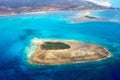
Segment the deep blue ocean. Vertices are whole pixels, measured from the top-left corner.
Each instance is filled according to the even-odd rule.
[[[120,11],[103,11],[92,14],[91,15],[97,16],[105,18],[114,19],[118,21],[116,22],[108,21],[104,22],[100,22],[96,21],[92,22],[85,22],[75,23],[72,21],[74,17],[80,17],[77,15],[81,13],[77,12],[69,12],[65,11],[63,12],[50,12],[38,14],[23,14],[13,15],[1,16],[0,19],[0,80],[120,80],[120,22],[119,24],[120,18]],[[27,62],[27,51],[29,47],[31,40],[35,38],[44,39],[62,39],[73,40],[77,40],[88,43],[92,43],[100,45],[106,48],[110,51],[112,55],[111,57],[104,60],[98,61],[94,61],[82,63],[69,64],[61,65],[34,65]]]

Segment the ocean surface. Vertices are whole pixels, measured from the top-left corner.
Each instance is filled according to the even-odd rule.
[[[114,19],[118,21],[116,22],[108,21],[104,22],[100,22],[96,21],[92,22],[82,22],[76,23],[78,22],[73,22],[73,18],[76,17],[80,17],[77,15],[81,13],[77,12],[69,12],[65,11],[63,12],[54,12],[27,14],[9,15],[0,17],[0,80],[120,80],[120,21],[120,11],[102,11],[91,14],[93,16],[97,16],[105,18]],[[111,57],[100,61],[95,61],[80,63],[71,64],[57,65],[36,65],[32,64],[27,61],[28,57],[27,58],[27,53],[29,49],[30,43],[34,38],[45,39],[61,39],[74,40],[78,40],[83,42],[96,44],[100,45],[104,47],[110,51],[112,55]]]

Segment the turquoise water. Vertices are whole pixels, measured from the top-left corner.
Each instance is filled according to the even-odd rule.
[[[94,13],[92,15],[105,18],[114,19],[120,20],[120,13],[119,15],[120,11],[118,10],[119,11],[115,10],[117,11],[112,10],[114,11],[105,10],[107,11],[102,11]]]
[[[120,80],[120,50],[120,23],[118,22],[93,22],[73,23],[71,22],[73,17],[78,13],[76,12],[47,12],[49,13],[39,14],[21,14],[17,15],[1,16],[0,19],[0,71],[0,80]],[[96,44],[101,45],[106,48],[112,53],[112,57],[109,58],[101,61],[97,61],[81,63],[63,65],[51,66],[38,65],[34,65],[27,63],[27,53],[26,49],[29,45],[31,40],[35,38],[44,39],[60,39],[77,40],[88,43],[92,43]],[[105,17],[107,13],[108,14],[110,15],[106,17],[113,18],[116,13],[119,17],[116,18],[120,18],[120,12],[111,12],[105,11],[103,12],[99,12],[100,17],[101,16]],[[97,15],[98,15],[98,13],[96,14],[96,13],[92,15]]]

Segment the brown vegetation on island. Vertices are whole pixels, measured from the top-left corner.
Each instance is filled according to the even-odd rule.
[[[76,62],[91,61],[102,59],[107,57],[111,55],[110,54],[106,49],[99,46],[95,44],[82,43],[77,41],[57,41],[59,40],[55,41],[57,40],[43,41],[45,40],[41,41],[37,43],[36,44],[35,42],[31,44],[35,44],[36,47],[34,53],[29,59],[30,62],[40,64],[60,64],[71,63]]]

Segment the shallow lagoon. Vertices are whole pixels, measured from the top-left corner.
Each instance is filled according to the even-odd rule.
[[[0,54],[1,52],[0,61],[0,79],[3,80],[120,80],[120,68],[119,70],[120,64],[120,23],[118,22],[90,22],[76,23],[72,23],[71,21],[73,17],[76,17],[77,12],[47,12],[49,13],[39,14],[21,14],[17,15],[1,16],[0,19],[0,37],[1,35],[0,42]],[[36,37],[42,39],[64,39],[75,40],[79,40],[83,42],[93,43],[101,45],[105,47],[112,53],[112,57],[101,61],[96,61],[83,63],[69,64],[65,65],[49,66],[38,66],[27,63],[27,47],[28,47],[31,40]],[[98,15],[106,16],[106,12],[107,13],[113,14],[111,15],[113,16],[108,16],[106,17],[113,18],[116,14],[120,16],[120,12],[107,11],[103,11],[103,12],[96,13],[91,15],[100,16]],[[117,19],[120,18],[119,16]]]

